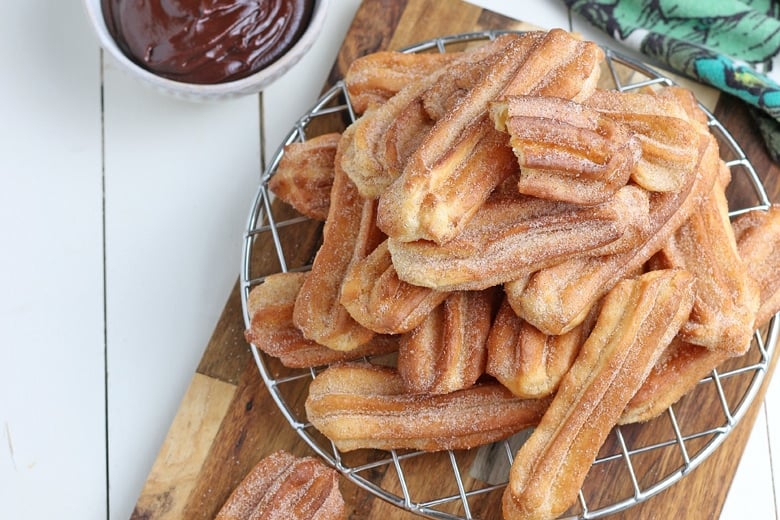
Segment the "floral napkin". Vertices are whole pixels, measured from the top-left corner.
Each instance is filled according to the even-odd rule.
[[[738,97],[748,103],[773,160],[780,162],[780,45],[780,0],[563,0],[571,9],[615,39],[679,73]]]

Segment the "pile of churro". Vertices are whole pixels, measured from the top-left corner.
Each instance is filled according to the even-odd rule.
[[[514,458],[503,502],[504,518],[555,518],[570,508],[601,445],[614,425],[646,421],[658,416],[724,360],[746,353],[756,330],[780,308],[780,206],[729,219],[725,190],[731,176],[692,92],[675,86],[621,92],[598,88],[605,55],[600,47],[561,30],[503,35],[475,49],[444,54],[380,52],[357,59],[344,77],[351,106],[360,117],[343,131],[288,145],[268,188],[303,214],[324,221],[323,241],[309,272],[272,274],[250,292],[248,340],[289,367],[328,366],[312,381],[306,403],[307,419],[340,449],[465,449],[500,440],[531,425],[536,428]],[[370,355],[397,353],[393,366],[370,364]]]

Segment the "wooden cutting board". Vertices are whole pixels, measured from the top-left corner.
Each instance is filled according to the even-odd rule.
[[[243,336],[243,323],[239,291],[237,285],[232,292],[137,502],[132,519],[212,518],[234,487],[260,458],[280,449],[300,455],[312,455],[310,448],[298,437],[279,411],[264,385]],[[439,36],[483,29],[523,29],[529,26],[457,0],[364,0],[345,39],[327,84],[337,81],[354,58],[381,49],[396,49],[412,43]],[[624,513],[615,514],[614,518],[680,518],[693,514],[698,518],[718,518],[739,460],[764,395],[765,383],[745,417],[722,445],[698,468],[669,489]],[[737,138],[763,178],[773,202],[780,200],[780,169],[769,161],[745,107],[733,98],[723,95],[717,102],[715,114]],[[410,519],[418,517],[386,503],[343,478],[341,485],[351,519]],[[500,505],[483,500],[471,507],[476,518],[500,518]],[[626,484],[615,482],[605,471],[602,488]],[[428,485],[436,487],[436,479],[428,479]],[[313,244],[316,237],[303,237]]]

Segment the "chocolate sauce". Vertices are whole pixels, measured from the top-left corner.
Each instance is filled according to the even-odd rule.
[[[121,49],[131,59],[143,67],[160,75],[178,81],[203,84],[218,83],[239,79],[263,68],[277,59],[295,44],[309,22],[314,0],[102,0],[107,25]]]

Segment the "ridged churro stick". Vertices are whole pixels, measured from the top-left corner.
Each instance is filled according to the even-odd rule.
[[[368,256],[354,263],[347,272],[342,285],[340,301],[355,320],[367,328],[384,334],[398,334],[407,332],[418,326],[450,293],[443,291],[436,291],[429,288],[413,285],[399,279],[385,240]]]
[[[593,324],[587,321],[565,334],[554,336],[543,333],[516,315],[505,297],[490,330],[487,343],[488,355],[486,371],[519,397],[534,398],[544,397],[555,392],[574,361]]]
[[[368,110],[377,108],[408,85],[434,73],[442,67],[461,57],[460,52],[440,53],[406,53],[394,51],[379,51],[358,58],[349,65],[344,79],[353,109],[357,114],[362,114]]]
[[[510,135],[510,144],[521,168],[518,184],[519,193],[548,199],[583,204],[597,204],[605,201],[627,183],[641,152],[639,140],[628,128],[585,105],[561,98],[540,96],[509,96],[504,100],[491,103],[490,112],[496,127],[504,130]]]
[[[514,396],[501,385],[495,382],[480,383],[467,389],[441,395],[407,393],[402,380],[395,369],[364,364],[351,363],[331,366],[316,377],[311,384],[305,406],[308,420],[343,452],[362,448],[391,449],[407,448],[434,451],[449,449],[466,449],[503,439],[529,426],[536,424],[548,405],[549,399],[521,399]]]
[[[343,278],[352,263],[367,256],[383,238],[375,224],[375,202],[362,199],[353,183],[340,168],[338,159],[342,149],[340,145],[337,153],[334,182],[331,194],[329,212],[323,231],[323,242],[315,257],[310,274],[304,282],[296,299],[293,317],[295,325],[301,330],[305,337],[325,346],[342,351],[355,349],[371,340],[375,333],[356,322],[339,301]]]
[[[297,520],[342,520],[345,514],[345,505],[338,484],[338,473],[319,460],[311,457],[298,457],[283,451],[278,451],[260,460],[234,490],[216,516],[214,520],[250,520],[257,519],[280,520],[293,518]]]
[[[442,394],[470,387],[484,374],[487,357],[487,339],[493,319],[497,290],[493,288],[480,291],[459,291],[450,294],[444,302],[432,311],[420,325],[400,338],[397,367],[408,392]]]
[[[703,346],[715,351],[724,351],[735,357],[748,351],[753,334],[755,317],[760,303],[758,287],[748,275],[746,267],[739,253],[728,214],[728,209],[724,186],[717,179],[712,189],[700,206],[667,241],[662,248],[649,262],[652,269],[683,268],[696,275],[696,300],[690,317],[679,333],[683,341]]]
[[[760,306],[756,316],[755,328],[765,325],[776,312],[780,311],[780,204],[774,204],[766,211],[754,211],[741,215],[734,220],[733,227],[739,253],[747,270],[749,276],[758,286],[760,297]]]
[[[605,298],[594,328],[560,386],[540,423],[516,455],[510,471],[509,483],[503,498],[503,513],[506,520],[555,518],[576,501],[577,494],[604,440],[660,355],[670,342],[686,319],[693,303],[693,276],[681,269],[650,272],[635,279],[625,279],[618,283]]]
[[[287,145],[276,171],[269,181],[268,186],[273,193],[301,213],[313,219],[324,221],[327,217],[334,174],[334,164],[337,147],[342,136],[338,133],[329,133],[311,138],[303,142],[297,142]]]
[[[637,238],[632,231],[636,227],[645,227],[648,216],[648,201],[646,192],[635,186],[625,186],[605,203],[593,206],[578,205],[521,196],[510,199],[488,200],[458,235],[445,244],[422,240],[407,242],[389,238],[388,245],[399,278],[410,283],[443,291],[462,290],[477,290],[518,279],[544,267],[550,267],[571,258],[583,256],[595,256],[629,250],[635,247]]]

